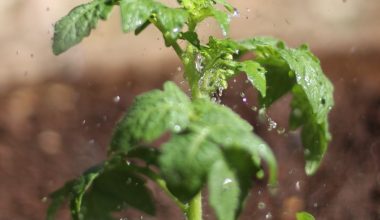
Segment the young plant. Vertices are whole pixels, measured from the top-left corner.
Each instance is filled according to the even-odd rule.
[[[219,220],[235,220],[243,207],[254,177],[264,174],[262,162],[267,164],[267,178],[270,185],[276,185],[277,166],[275,158],[267,144],[259,137],[254,134],[252,126],[226,106],[216,103],[212,97],[228,87],[228,80],[243,72],[254,87],[258,90],[260,107],[265,110],[274,102],[287,93],[292,93],[293,97],[291,104],[290,129],[301,129],[302,140],[305,150],[306,172],[309,176],[316,171],[325,152],[330,138],[328,127],[328,114],[333,105],[333,86],[323,73],[319,61],[304,44],[296,49],[289,48],[281,41],[266,37],[257,37],[240,41],[236,41],[228,38],[220,39],[210,36],[208,43],[200,42],[196,30],[197,25],[208,17],[215,18],[226,36],[231,15],[237,10],[224,0],[178,0],[178,7],[171,8],[155,0],[93,0],[92,2],[76,7],[66,16],[56,23],[53,46],[53,53],[59,54],[82,41],[84,37],[88,36],[99,20],[106,20],[114,7],[118,6],[121,14],[123,32],[133,32],[137,35],[150,25],[159,29],[162,33],[167,47],[172,47],[184,65],[184,76],[191,90],[190,98],[172,82],[166,82],[161,90],[154,90],[138,96],[125,115],[116,126],[108,152],[108,160],[88,170],[79,178],[69,181],[60,189],[51,195],[52,201],[47,214],[47,219],[54,219],[56,212],[65,200],[69,200],[72,219],[77,220],[100,220],[113,219],[113,213],[132,207],[154,216],[155,208],[151,194],[145,183],[147,178],[157,184],[178,206],[189,220],[202,220],[201,190],[207,185],[209,202]],[[151,147],[152,143],[165,134],[169,134],[170,139],[159,148]],[[297,219],[313,219],[308,213],[298,213]],[[247,53],[253,53],[255,58],[248,60],[238,59]],[[179,41],[187,42],[187,46],[180,46]],[[218,4],[222,6],[224,10],[214,7]]]

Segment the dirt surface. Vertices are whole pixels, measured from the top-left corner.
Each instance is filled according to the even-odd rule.
[[[280,165],[280,182],[278,193],[273,196],[269,194],[264,181],[259,182],[253,189],[241,219],[294,219],[294,211],[306,210],[314,214],[318,220],[356,220],[360,219],[373,220],[380,220],[380,73],[380,52],[372,51],[353,51],[347,54],[320,54],[324,70],[335,85],[335,96],[336,104],[330,118],[331,129],[333,140],[321,168],[315,176],[306,177],[303,171],[302,150],[298,132],[278,132],[287,126],[286,120],[289,109],[285,106],[289,103],[290,97],[282,98],[270,111],[270,115],[279,126],[272,131],[267,131],[267,124],[257,122],[257,113],[251,109],[256,103],[253,91],[243,77],[238,77],[237,82],[232,84],[233,88],[226,92],[222,100],[255,126],[255,131],[264,137],[273,148]],[[32,85],[15,85],[0,94],[0,175],[0,220],[43,220],[47,205],[44,198],[67,180],[77,176],[88,167],[97,163],[105,158],[106,148],[114,124],[130,104],[135,95],[153,88],[159,88],[165,80],[174,79],[180,84],[180,74],[172,63],[166,68],[156,71],[162,74],[148,76],[139,74],[138,70],[126,70],[123,78],[114,80],[94,78],[69,79],[62,77],[57,77]],[[144,219],[184,219],[174,205],[155,188],[153,194],[157,201],[158,217],[152,217],[144,215]],[[140,219],[141,213],[129,212],[124,215],[130,219]],[[209,208],[205,207],[207,215],[205,219],[214,219]],[[68,219],[68,211],[63,211],[58,219]],[[243,91],[249,101],[243,102],[240,95]],[[60,76],[66,74],[56,73]]]

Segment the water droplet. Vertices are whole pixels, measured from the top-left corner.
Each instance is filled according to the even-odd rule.
[[[277,127],[277,123],[274,121],[269,117],[268,116],[268,120],[267,118],[269,125],[268,123],[268,127],[267,130],[270,131],[271,131]]]
[[[297,181],[295,185],[296,190],[299,191],[301,190],[301,185],[300,181]]]
[[[181,126],[177,125],[175,125],[173,129],[173,131],[177,133],[181,131],[182,130]]]
[[[259,202],[257,208],[258,206],[258,209],[262,210],[266,208],[266,204],[263,202]]]
[[[115,96],[113,99],[114,102],[117,103],[120,101],[120,96]]]
[[[82,125],[85,125],[86,124],[86,120],[83,120],[82,123]]]
[[[46,197],[44,197],[40,200],[44,203],[46,203],[48,199],[48,197],[44,196]]]
[[[280,135],[284,134],[286,130],[284,129],[286,128],[280,127],[277,129],[277,133]]]
[[[172,32],[174,33],[178,33],[180,30],[181,29],[177,27],[173,29]]]
[[[227,178],[225,180],[224,178],[223,185],[225,185],[233,182],[232,179],[228,178]]]
[[[266,219],[272,219],[272,215],[269,211],[265,216]]]
[[[202,61],[203,63],[203,57],[202,55],[198,53],[196,56],[195,63],[195,67],[198,72],[201,72],[203,68]]]
[[[316,201],[313,205],[314,208],[317,208],[318,207],[318,203]]]
[[[240,13],[239,12],[237,8],[234,8],[234,10],[232,16],[234,17],[238,17]]]

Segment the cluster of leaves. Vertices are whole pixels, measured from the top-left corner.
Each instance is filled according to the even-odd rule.
[[[110,148],[110,159],[101,166],[87,172],[77,180],[70,182],[61,190],[53,194],[54,202],[49,211],[49,215],[52,219],[63,197],[70,197],[73,219],[105,219],[110,218],[110,213],[121,209],[128,205],[139,209],[150,214],[154,213],[154,207],[149,193],[141,178],[142,175],[156,181],[162,176],[170,193],[182,203],[184,207],[202,188],[207,181],[210,194],[210,203],[214,208],[219,219],[235,219],[251,186],[254,175],[261,170],[260,159],[262,158],[268,163],[271,173],[270,181],[274,184],[276,173],[276,162],[268,146],[258,137],[253,134],[251,126],[228,108],[204,99],[200,99],[193,102],[173,83],[167,81],[163,91],[157,90],[138,96],[126,115],[119,123],[115,131]],[[152,147],[142,146],[155,140],[170,131],[170,139],[162,146],[162,150],[158,150]],[[126,159],[131,160],[137,158],[145,162],[145,166],[141,167],[133,163],[127,163]],[[161,173],[156,173],[152,167],[158,167]],[[94,206],[96,201],[101,201]]]
[[[109,157],[104,163],[86,172],[79,178],[69,182],[61,189],[52,194],[53,201],[48,211],[48,219],[54,219],[55,213],[64,201],[69,200],[73,219],[112,219],[112,213],[132,207],[153,215],[155,210],[150,192],[145,183],[146,179],[150,179],[158,184],[186,214],[189,208],[188,204],[201,190],[204,186],[208,186],[210,204],[219,220],[232,220],[237,218],[250,188],[254,177],[263,177],[264,173],[261,160],[265,161],[269,171],[268,180],[273,186],[276,182],[277,165],[271,150],[253,131],[252,127],[231,110],[210,100],[211,96],[222,91],[228,87],[228,80],[243,72],[259,93],[260,106],[264,109],[287,93],[292,93],[293,99],[291,104],[290,129],[302,129],[301,135],[305,151],[306,164],[305,168],[306,174],[312,174],[316,171],[325,152],[330,138],[328,127],[328,114],[333,105],[333,86],[322,72],[319,61],[305,45],[295,49],[289,48],[281,41],[271,38],[256,38],[240,41],[210,37],[207,43],[200,42],[196,30],[197,24],[209,17],[213,17],[219,22],[223,33],[227,33],[231,13],[236,10],[224,0],[178,0],[179,6],[173,9],[155,0],[95,0],[75,8],[55,25],[53,48],[54,54],[60,54],[78,43],[90,33],[100,19],[106,20],[115,4],[121,7],[122,29],[126,32],[134,31],[137,35],[151,24],[162,32],[166,45],[173,47],[183,63],[186,77],[192,92],[192,100],[176,86],[169,82],[165,84],[163,90],[155,90],[139,96],[116,127],[109,149]],[[158,149],[150,145],[162,136],[170,138]],[[247,60],[240,59],[245,53],[253,53],[255,58]],[[307,213],[298,213],[297,219],[311,219]],[[179,41],[189,42],[184,49],[179,46]],[[215,3],[224,6],[224,10],[215,9]]]
[[[59,54],[82,41],[83,38],[87,37],[96,26],[99,20],[107,20],[114,5],[119,5],[120,9],[122,24],[122,31],[127,32],[134,31],[136,35],[138,34],[151,24],[154,24],[163,34],[167,46],[172,45],[179,38],[188,40],[193,43],[200,42],[195,40],[196,37],[195,28],[198,23],[209,17],[213,17],[219,22],[223,32],[228,33],[229,22],[230,18],[226,11],[222,11],[214,8],[215,3],[221,3],[230,12],[234,11],[234,8],[224,0],[177,0],[181,7],[177,8],[170,8],[159,2],[154,0],[93,0],[92,2],[78,6],[70,11],[68,15],[56,23],[53,48],[54,54]],[[188,25],[188,31],[182,32],[183,26]]]

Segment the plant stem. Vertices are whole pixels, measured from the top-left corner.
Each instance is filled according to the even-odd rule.
[[[202,199],[201,192],[200,192],[190,201],[189,206],[186,212],[187,220],[202,220]]]

